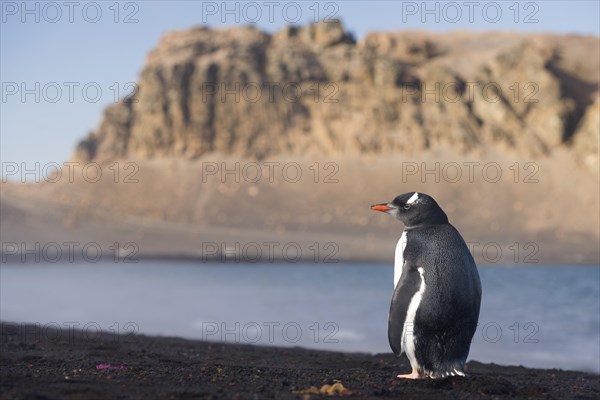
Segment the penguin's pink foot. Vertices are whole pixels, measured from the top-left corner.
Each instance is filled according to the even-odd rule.
[[[425,377],[421,375],[415,370],[414,370],[409,374],[403,374],[397,375],[397,378],[404,379],[421,379]]]

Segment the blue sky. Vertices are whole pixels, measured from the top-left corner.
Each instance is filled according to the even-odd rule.
[[[589,34],[599,36],[600,1],[485,1],[427,2],[423,8],[423,1],[365,1],[227,2],[172,1],[116,1],[75,2],[67,6],[65,2],[27,1],[2,1],[1,3],[0,73],[2,88],[0,128],[0,154],[2,162],[25,162],[28,167],[34,163],[63,162],[68,158],[77,142],[98,125],[104,108],[127,93],[127,82],[135,82],[144,63],[146,53],[156,46],[161,35],[170,30],[183,30],[195,25],[219,26],[254,23],[263,30],[274,31],[289,23],[304,24],[329,15],[343,20],[345,26],[360,39],[369,31],[412,30],[445,31],[462,30],[485,31],[493,30]]]

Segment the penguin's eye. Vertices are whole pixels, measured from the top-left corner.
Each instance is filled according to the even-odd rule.
[[[403,207],[406,211],[407,210],[411,208],[411,205],[407,204]]]

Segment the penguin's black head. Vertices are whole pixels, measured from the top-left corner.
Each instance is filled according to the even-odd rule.
[[[437,225],[448,223],[448,218],[444,212],[433,198],[427,194],[415,192],[410,192],[398,196],[390,202],[373,205],[371,207],[372,210],[381,211],[393,215],[399,220],[408,228],[420,226]]]

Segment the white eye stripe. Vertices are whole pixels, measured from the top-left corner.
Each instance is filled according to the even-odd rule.
[[[418,194],[416,191],[408,200],[406,204],[411,204],[415,202],[415,200],[416,202],[418,198]]]

